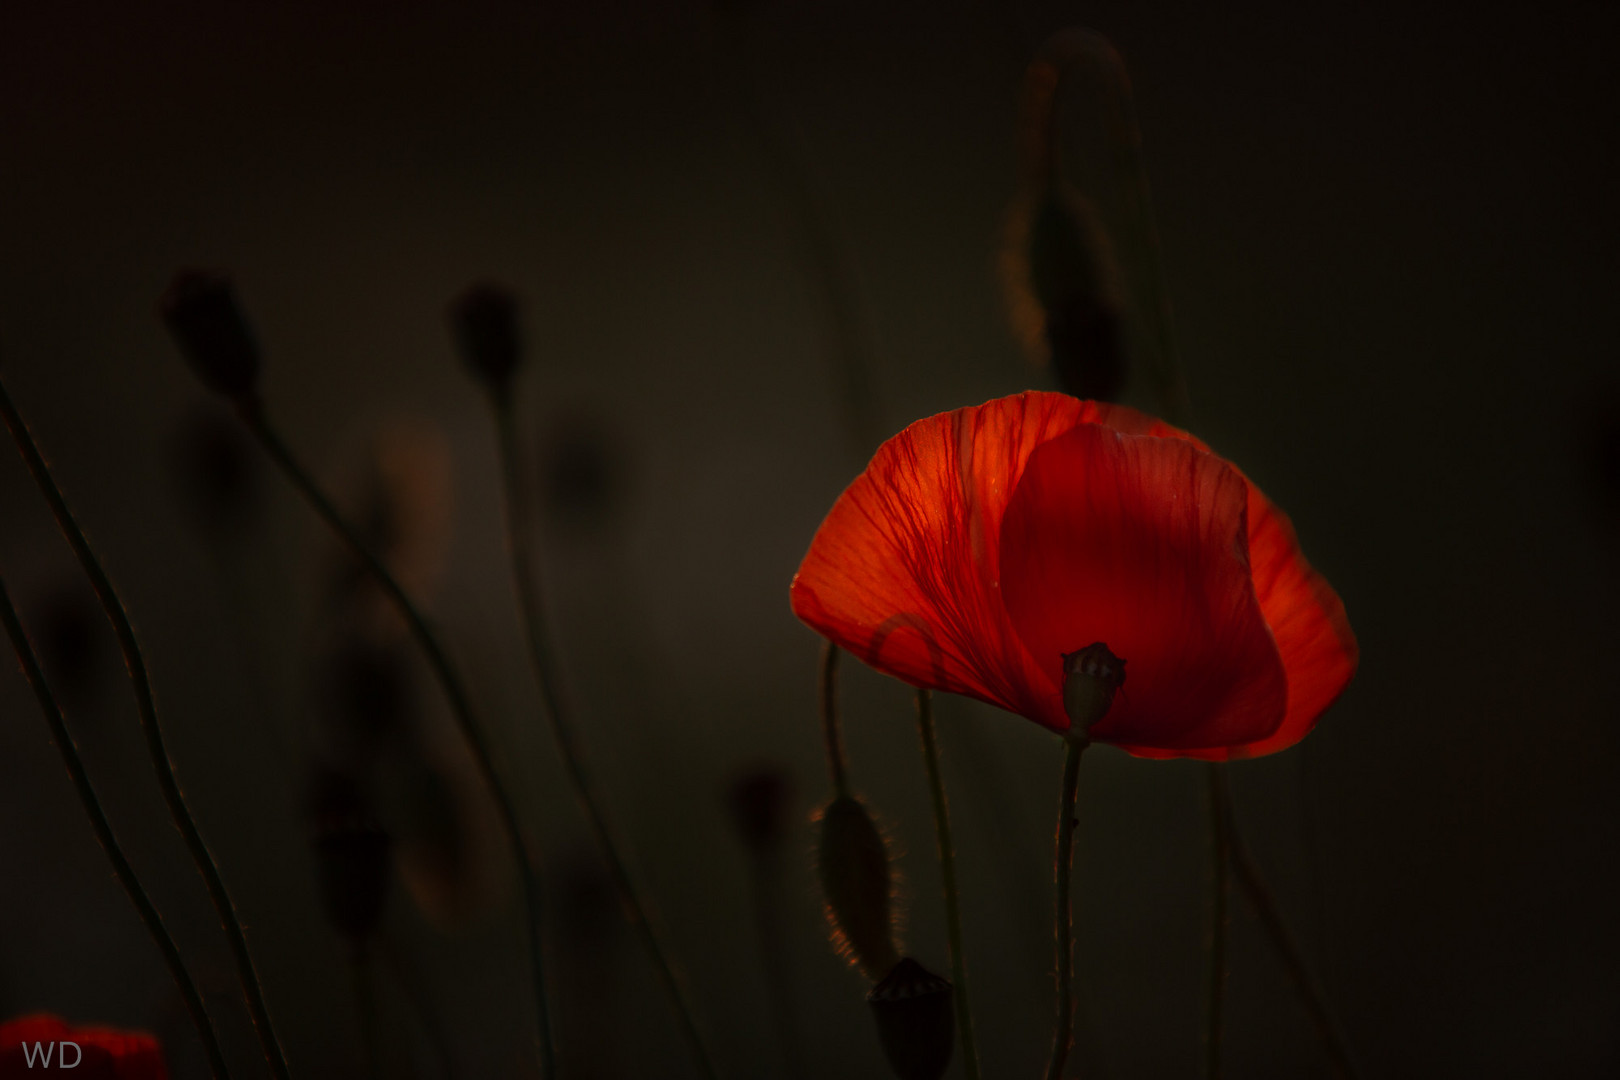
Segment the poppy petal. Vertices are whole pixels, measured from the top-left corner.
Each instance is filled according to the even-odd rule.
[[[1062,394],[1026,393],[918,421],[884,444],[866,470],[841,496],[818,531],[791,587],[792,610],[808,625],[875,668],[913,685],[969,695],[1063,731],[1068,722],[1008,621],[999,590],[1001,517],[1030,457],[1041,444],[1082,422],[1094,407]]]
[[[1285,716],[1288,678],[1251,583],[1247,549],[1248,481],[1233,467],[1185,440],[1129,434],[1096,424],[1083,424],[1041,445],[1031,454],[1001,523],[1001,591],[1014,628],[1038,666],[1047,703],[1060,701],[1062,654],[1100,640],[1126,660],[1127,681],[1092,737],[1135,751],[1179,753],[1255,742],[1273,735]]]

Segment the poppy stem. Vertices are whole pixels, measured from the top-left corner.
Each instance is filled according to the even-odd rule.
[[[373,991],[369,950],[366,942],[360,941],[355,944],[351,959],[352,972],[354,983],[356,1011],[360,1028],[365,1075],[372,1080],[377,1080],[379,1073],[379,1048],[375,996]]]
[[[45,679],[44,673],[5,587],[0,578],[0,615],[25,675],[40,704],[74,787],[116,875],[164,958],[202,1040],[212,1075],[218,1080],[228,1080],[229,1072],[202,998],[186,967],[178,948],[120,846],[91,783],[60,708]]]
[[[919,687],[916,696],[920,736],[928,776],[937,836],[957,1020],[961,1039],[965,1074],[968,1080],[979,1080],[980,1069],[970,1005],[954,852],[930,692]]]
[[[1228,821],[1229,855],[1236,882],[1253,908],[1312,1022],[1335,1077],[1339,1080],[1354,1080],[1356,1074],[1344,1040],[1320,990],[1306,964],[1299,946],[1283,919],[1276,901],[1238,833],[1229,791],[1223,783],[1216,791],[1223,815]]]
[[[541,590],[520,469],[520,459],[510,395],[500,391],[492,395],[506,506],[506,523],[515,589],[522,613],[527,647],[545,711],[572,786],[607,862],[629,918],[639,935],[675,1008],[682,1030],[704,1077],[715,1078],[718,1074],[684,987],[613,834],[585,764],[579,740],[564,705],[559,674],[545,623]]]
[[[1052,1053],[1046,1074],[1047,1080],[1061,1080],[1064,1066],[1073,1040],[1073,949],[1072,874],[1074,837],[1077,821],[1075,816],[1080,762],[1088,743],[1082,739],[1067,739],[1055,854],[1055,893],[1054,920],[1056,947],[1056,1013]]]
[[[820,666],[820,709],[828,762],[836,797],[849,797],[851,793],[847,772],[847,760],[841,734],[837,696],[837,669],[840,650],[833,642],[825,639]]]
[[[240,921],[219,870],[185,802],[160,727],[147,667],[126,609],[55,482],[38,447],[6,389],[0,381],[0,411],[35,482],[88,579],[113,629],[130,679],[147,748],[169,814],[184,839],[192,859],[203,878],[213,906],[227,936],[261,1048],[276,1080],[289,1080],[286,1061],[274,1030]]]
[[[255,399],[238,404],[240,418],[314,511],[334,531],[388,597],[405,621],[440,683],[461,734],[494,801],[518,872],[525,906],[529,961],[535,994],[537,1046],[542,1078],[548,1080],[555,1075],[555,1052],[545,974],[539,881],[515,806],[495,767],[493,756],[473,712],[466,689],[445,648],[416,605],[356,529],[336,508],[269,421],[261,402]]]
[[[1221,1051],[1224,989],[1227,971],[1227,943],[1229,916],[1230,878],[1228,819],[1225,776],[1223,768],[1218,763],[1210,763],[1207,772],[1212,849],[1212,889],[1208,1000],[1205,1039],[1207,1080],[1219,1080],[1221,1073]]]

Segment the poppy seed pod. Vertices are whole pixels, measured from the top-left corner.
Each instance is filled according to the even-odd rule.
[[[1109,712],[1115,693],[1125,682],[1125,661],[1112,653],[1104,642],[1096,642],[1081,649],[1062,656],[1064,677],[1063,702],[1071,724],[1065,735],[1072,740],[1087,741],[1091,727]]]
[[[840,953],[857,962],[874,980],[892,969],[898,961],[891,905],[894,888],[887,843],[864,805],[857,799],[848,795],[835,798],[820,811],[817,868],[834,941]]]
[[[350,779],[332,774],[320,779],[316,796],[316,837],[317,871],[324,911],[333,927],[347,937],[358,941],[374,931],[381,919],[392,869],[391,837],[365,810],[358,789]]]
[[[875,1018],[881,1043],[894,1074],[902,1080],[937,1080],[945,1074],[954,1049],[954,1010],[953,985],[948,979],[931,973],[914,959],[906,958],[899,961],[886,977],[868,993],[867,1000]]]
[[[209,389],[238,401],[250,400],[255,394],[260,360],[257,342],[237,302],[232,284],[225,275],[189,269],[176,275],[158,305],[163,321],[187,362]]]
[[[505,394],[520,360],[520,339],[517,326],[516,299],[509,291],[488,283],[472,286],[452,304],[450,315],[452,331],[465,364],[493,393]]]

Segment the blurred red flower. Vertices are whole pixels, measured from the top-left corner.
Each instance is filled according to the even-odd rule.
[[[148,1034],[93,1027],[72,1028],[60,1018],[49,1014],[35,1014],[0,1023],[0,1080],[62,1072],[79,1080],[167,1080],[168,1075],[158,1042]]]
[[[791,587],[792,608],[804,622],[872,666],[910,684],[973,696],[1062,732],[1070,725],[1062,703],[1063,655],[1100,640],[1127,662],[1127,682],[1089,736],[1141,756],[1223,760],[1271,753],[1298,742],[1348,683],[1357,665],[1358,647],[1337,594],[1304,560],[1288,519],[1241,472],[1191,435],[1132,409],[1048,393],[1029,392],[917,421],[885,444],[836,503],[815,536]]]

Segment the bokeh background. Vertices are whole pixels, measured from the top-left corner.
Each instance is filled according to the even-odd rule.
[[[1363,647],[1361,674],[1304,745],[1231,770],[1242,827],[1320,975],[1367,1077],[1600,1077],[1620,1072],[1618,887],[1620,376],[1615,371],[1615,13],[1598,5],[1469,7],[1056,3],[365,3],[9,4],[0,23],[0,365],[137,620],[182,781],[242,911],[297,1076],[350,1076],[361,1058],[346,948],[322,916],[311,845],[313,773],[354,748],[333,717],[330,659],[348,641],[392,642],[312,517],[251,447],[199,480],[198,445],[231,454],[230,424],[180,363],[153,310],[174,270],[195,264],[231,270],[265,347],[264,395],[293,442],[394,547],[464,665],[543,858],[567,1058],[589,1077],[691,1075],[671,1014],[611,900],[539,715],[506,572],[493,441],[484,400],[456,365],[443,318],[449,299],[475,279],[503,280],[521,295],[531,363],[519,383],[523,436],[542,515],[548,605],[591,762],[731,1076],[886,1076],[859,977],[828,948],[811,875],[809,812],[830,794],[816,725],[816,638],[789,614],[786,586],[816,524],[864,460],[840,397],[839,343],[859,343],[876,428],[1050,384],[1011,335],[995,270],[1001,224],[1017,189],[1015,134],[1022,69],[1050,32],[1083,23],[1112,36],[1131,65],[1197,431],[1291,512],[1306,551],[1342,594]],[[412,737],[379,755],[377,802],[407,866],[389,896],[378,981],[388,1076],[525,1076],[530,1009],[512,877],[433,683],[405,650],[397,680]],[[1082,1028],[1074,1076],[1184,1077],[1198,1069],[1208,864],[1201,770],[1101,749],[1083,767],[1078,862]],[[163,967],[98,850],[23,678],[0,663],[0,1016],[39,1009],[159,1032],[179,1078],[204,1076],[202,1057]],[[1061,754],[1050,734],[976,703],[941,698],[938,709],[964,880],[967,941],[986,1075],[1034,1074],[1049,1040],[1049,849]],[[0,453],[0,565],[49,661],[97,785],[209,994],[240,1077],[261,1075],[222,939],[153,785],[111,636],[16,456]],[[849,663],[843,689],[852,775],[902,851],[909,952],[947,968],[933,839],[908,690]],[[792,778],[779,910],[795,998],[792,1074],[767,1006],[747,857],[727,814],[727,785],[764,761]],[[1228,1040],[1231,1076],[1298,1077],[1324,1073],[1307,1021],[1246,907],[1235,906]],[[820,257],[841,268],[843,324],[830,316]]]

